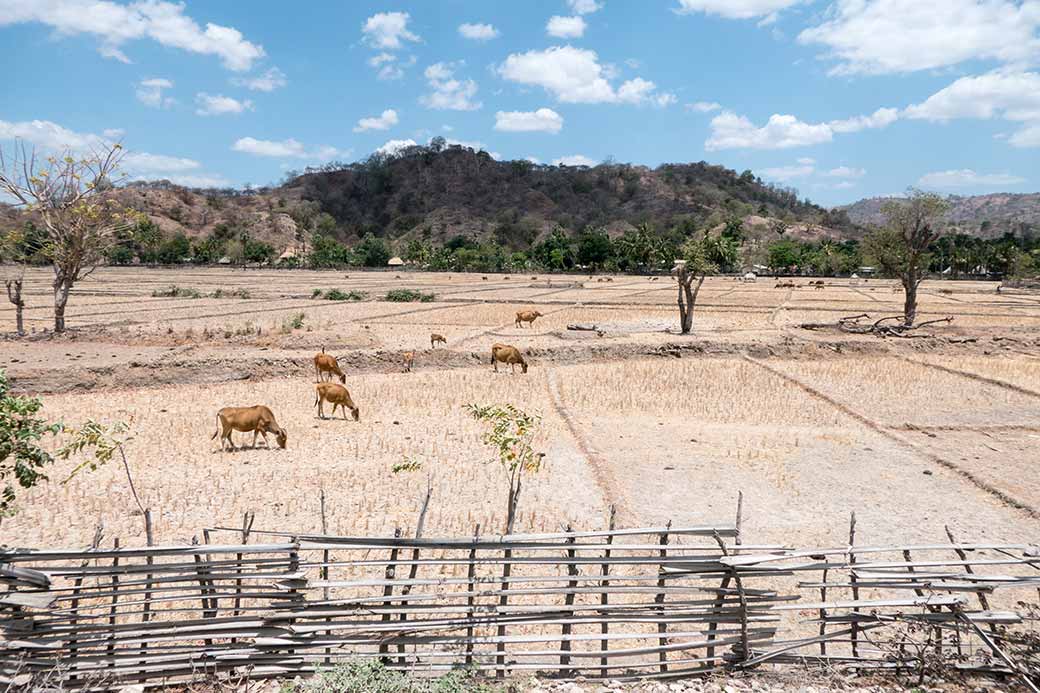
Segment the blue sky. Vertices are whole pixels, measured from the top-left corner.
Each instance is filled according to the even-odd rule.
[[[901,191],[911,184],[954,194],[1040,190],[1040,0],[597,0],[336,2],[44,0],[0,0],[0,43],[19,68],[7,73],[0,103],[0,147],[18,138],[42,148],[81,147],[118,137],[130,152],[125,167],[133,177],[173,180],[191,185],[261,185],[278,181],[286,171],[333,160],[358,160],[379,149],[438,136],[483,148],[498,158],[593,164],[608,158],[645,165],[706,160],[798,188],[802,195],[827,206]]]

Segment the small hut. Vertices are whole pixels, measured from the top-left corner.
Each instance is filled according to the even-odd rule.
[[[401,266],[405,264],[403,260],[398,256],[394,256],[389,260],[387,264],[392,267],[397,267]]]

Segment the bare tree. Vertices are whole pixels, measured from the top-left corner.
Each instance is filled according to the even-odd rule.
[[[869,234],[864,240],[865,255],[878,265],[883,273],[896,276],[900,279],[905,294],[903,319],[905,327],[912,327],[916,319],[918,288],[928,267],[930,258],[929,247],[942,235],[936,225],[946,211],[948,205],[941,196],[910,188],[907,199],[886,203],[883,209],[886,220],[886,226]]]
[[[707,275],[715,273],[720,265],[730,265],[736,263],[738,252],[736,241],[720,236],[706,236],[689,240],[680,248],[682,257],[676,260],[672,271],[678,283],[678,295],[677,300],[680,316],[680,329],[682,334],[687,334],[692,330],[693,314],[700,289]]]
[[[16,204],[41,222],[48,241],[44,253],[53,264],[54,320],[55,333],[65,331],[65,311],[70,291],[76,282],[89,275],[105,257],[108,250],[118,239],[119,233],[129,226],[134,214],[120,207],[112,192],[116,183],[117,169],[124,155],[123,146],[115,144],[101,144],[80,156],[68,148],[59,156],[39,157],[35,149],[18,143],[8,157],[0,148],[0,191],[15,199]]]

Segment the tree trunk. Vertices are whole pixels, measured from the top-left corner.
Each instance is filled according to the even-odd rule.
[[[16,316],[16,333],[20,336],[25,334],[23,317],[24,301],[22,298],[22,290],[23,280],[20,276],[19,278],[6,280],[5,284],[9,300],[15,306]]]
[[[69,295],[73,282],[67,275],[61,274],[56,274],[54,282],[54,332],[61,333],[65,331],[65,310]]]
[[[905,293],[904,308],[904,325],[908,327],[912,327],[916,318],[917,304],[917,292],[919,281],[916,276],[916,272],[902,276],[902,281]]]
[[[693,313],[699,291],[705,279],[704,275],[698,276],[694,287],[694,275],[690,275],[683,272],[677,277],[679,286],[678,299],[682,334],[688,334],[692,329]]]

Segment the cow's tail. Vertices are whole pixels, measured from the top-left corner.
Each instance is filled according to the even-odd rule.
[[[216,416],[216,429],[214,433],[211,437],[211,440],[215,439],[221,430],[220,419],[219,412]]]

